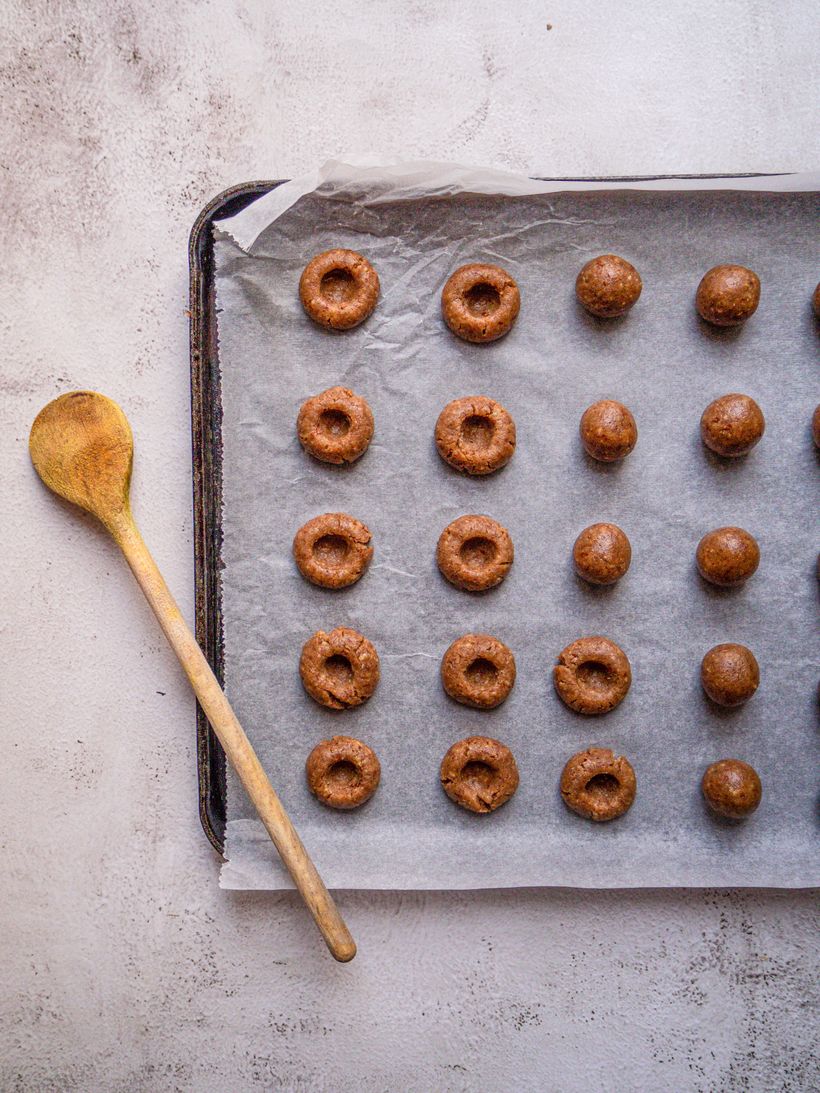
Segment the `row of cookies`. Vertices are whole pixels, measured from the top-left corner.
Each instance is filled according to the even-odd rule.
[[[371,531],[363,522],[346,513],[324,513],[306,522],[295,534],[292,549],[298,570],[311,584],[330,589],[341,589],[356,583],[366,571],[374,552]],[[508,530],[497,521],[484,514],[465,514],[449,523],[440,534],[436,549],[436,559],[440,572],[454,586],[464,591],[481,592],[496,586],[504,580],[514,561],[514,545]],[[702,578],[716,586],[730,588],[742,585],[756,572],[760,561],[760,550],[756,539],[747,530],[734,526],[715,528],[702,537],[695,550],[695,561]],[[572,548],[573,564],[578,575],[589,583],[599,585],[613,584],[627,572],[632,558],[631,544],[625,532],[615,524],[602,522],[590,525],[579,534]]]
[[[513,753],[504,743],[490,737],[470,736],[451,745],[440,763],[439,780],[448,797],[466,810],[476,813],[492,813],[512,798],[519,786],[519,772]],[[560,780],[560,794],[567,807],[582,817],[599,822],[613,820],[627,813],[635,799],[638,784],[633,766],[624,756],[616,756],[610,749],[593,747],[572,756],[564,766]],[[361,806],[372,797],[381,782],[381,764],[372,748],[353,737],[339,735],[315,745],[306,762],[307,783],[312,793],[326,806],[347,811]],[[710,765],[700,780],[704,799],[714,813],[734,820],[745,818],[756,810],[762,797],[762,782],[753,767],[738,759],[722,759]]]
[[[300,678],[307,694],[324,707],[341,710],[361,705],[374,694],[380,679],[380,659],[372,642],[359,632],[347,627],[338,627],[329,632],[317,631],[304,643],[299,662]],[[631,663],[625,652],[609,638],[598,635],[578,638],[562,650],[552,671],[556,693],[571,710],[586,715],[604,714],[618,706],[626,696],[632,683]],[[457,702],[475,709],[488,710],[500,706],[510,694],[517,678],[514,652],[496,637],[482,633],[468,633],[453,641],[442,656],[439,675],[445,692]],[[760,684],[759,665],[751,650],[737,643],[722,643],[708,650],[701,661],[701,681],[705,692],[718,706],[737,707],[752,697]]]
[[[306,266],[299,281],[299,296],[307,316],[325,328],[340,331],[355,328],[372,314],[379,298],[380,282],[376,270],[363,255],[348,249],[337,248],[317,254]],[[443,319],[454,334],[470,343],[488,343],[503,337],[514,325],[521,306],[520,290],[514,278],[500,266],[484,263],[470,263],[459,268],[447,279],[440,298]],[[748,320],[758,308],[761,292],[761,281],[754,271],[738,264],[721,264],[705,272],[695,291],[695,306],[703,321],[718,327],[738,326]],[[602,320],[623,317],[637,302],[643,289],[641,275],[628,260],[613,254],[603,254],[587,262],[577,275],[575,289],[578,301],[587,312]],[[820,283],[811,295],[815,313],[820,317]]]
[[[461,397],[448,403],[438,416],[434,432],[436,447],[442,459],[457,470],[476,476],[488,475],[507,465],[516,449],[516,426],[510,413],[498,401],[483,395]],[[297,416],[297,435],[304,449],[318,460],[334,464],[349,464],[362,457],[374,435],[374,417],[367,401],[347,388],[336,385],[305,401]],[[748,455],[764,436],[765,418],[757,402],[746,394],[731,392],[712,401],[701,414],[700,431],[704,446],[724,458],[736,458]],[[592,459],[608,463],[624,459],[634,448],[639,437],[634,414],[617,400],[604,399],[590,405],[580,417],[579,432],[583,448]],[[820,447],[820,404],[811,418],[814,443]]]

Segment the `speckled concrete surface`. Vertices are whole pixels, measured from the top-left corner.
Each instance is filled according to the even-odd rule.
[[[0,205],[4,240],[0,299],[4,594],[3,743],[0,1084],[2,1090],[334,1090],[810,1090],[820,1084],[812,1049],[817,997],[816,898],[801,892],[345,894],[340,901],[361,946],[352,966],[334,966],[292,895],[238,895],[217,890],[217,863],[197,824],[192,698],[116,550],[90,521],[45,494],[27,465],[26,436],[35,411],[58,392],[82,385],[100,388],[122,403],[138,436],[133,501],[144,532],[190,619],[192,588],[185,246],[194,214],[219,189],[247,178],[288,176],[344,151],[448,157],[552,174],[804,169],[818,164],[815,11],[810,3],[522,3],[348,2],[84,3],[8,0],[0,9]]]

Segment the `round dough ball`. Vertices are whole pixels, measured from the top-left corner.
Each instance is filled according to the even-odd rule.
[[[605,462],[617,461],[628,455],[634,449],[638,436],[636,422],[628,408],[619,402],[612,400],[601,400],[588,407],[582,416],[580,424],[580,434],[582,443],[587,453],[594,459]]]
[[[759,805],[762,797],[762,786],[758,773],[748,764],[738,759],[725,759],[709,765],[702,778],[702,793],[709,807],[717,814],[733,819],[742,819],[754,812]]]
[[[293,541],[293,555],[299,570],[306,579],[319,586],[334,589],[348,587],[360,579],[372,559],[371,533],[364,523],[344,513],[328,513],[313,518],[300,528]]]
[[[494,587],[505,578],[514,559],[513,543],[508,531],[499,523],[485,515],[464,515],[451,522],[440,535],[437,546],[437,564],[443,576],[454,586],[467,591],[481,591]]]
[[[583,530],[576,540],[573,549],[573,559],[575,570],[579,577],[594,585],[609,585],[618,581],[628,570],[631,560],[631,546],[626,534],[616,525],[609,523],[596,523]]]
[[[765,420],[759,405],[749,396],[737,393],[729,393],[713,401],[703,412],[700,425],[703,442],[710,450],[724,457],[738,457],[748,454],[762,438],[765,430]]]
[[[374,421],[372,412],[367,402],[349,389],[337,385],[306,400],[299,412],[297,420],[297,432],[299,440],[305,450],[316,459],[333,464],[351,463],[360,457],[368,448],[374,432]]]
[[[482,634],[468,634],[455,640],[445,652],[441,665],[441,678],[444,689],[451,698],[465,705],[479,709],[489,709],[497,707],[508,697],[516,679],[516,668],[513,654],[507,646],[490,635]]]
[[[464,340],[475,343],[491,342],[505,335],[511,328],[520,310],[520,293],[515,280],[503,269],[494,265],[475,263],[460,267],[450,277],[442,290],[441,305],[443,318],[452,332]]]
[[[553,670],[554,684],[557,693],[566,705],[577,712],[588,715],[598,715],[612,710],[624,699],[631,685],[631,667],[626,655],[613,641],[601,636],[580,638],[563,649]]]
[[[435,442],[441,458],[456,469],[471,475],[487,475],[505,466],[513,455],[516,443],[516,433],[514,421],[506,409],[497,402],[484,396],[471,396],[454,400],[445,406],[438,418],[435,429]]]
[[[345,249],[333,249],[315,256],[305,268],[300,278],[299,293],[304,310],[318,324],[333,330],[348,330],[360,324],[372,313],[377,303],[380,287],[378,275],[370,263],[361,255],[354,251]]]
[[[579,301],[588,312],[597,317],[610,318],[624,315],[635,305],[642,291],[642,281],[636,269],[624,259],[610,253],[593,259],[585,264],[579,273],[576,282],[576,294]]]
[[[722,643],[709,650],[703,658],[701,666],[701,678],[703,689],[712,701],[721,706],[734,707],[741,705],[754,695],[759,685],[760,676],[758,663],[751,650],[741,644],[729,643]]]
[[[478,813],[488,813],[497,809],[511,798],[518,787],[519,777],[517,766],[513,755],[509,748],[497,740],[487,737],[473,736],[457,742],[449,749],[441,763],[440,778],[443,789],[451,800],[470,811]]]
[[[713,529],[703,537],[697,547],[696,558],[697,567],[702,577],[711,583],[723,587],[734,587],[742,584],[754,574],[758,567],[760,559],[760,550],[754,537],[742,528],[730,526]]]
[[[371,642],[355,630],[339,626],[329,633],[318,631],[304,644],[299,665],[300,677],[307,693],[319,704],[328,708],[341,710],[360,705],[372,695],[378,684],[380,676],[379,658]]]
[[[607,821],[620,817],[631,807],[636,795],[636,779],[634,770],[628,760],[622,756],[616,757],[610,749],[590,748],[573,756],[566,764],[562,773],[560,785],[562,798],[569,809],[588,819],[599,822]]]
[[[816,317],[820,318],[820,283],[818,283],[813,293],[812,302],[813,310]]]
[[[381,771],[379,761],[373,750],[355,738],[344,736],[335,736],[331,739],[320,742],[311,752],[306,762],[306,776],[310,790],[323,804],[337,809],[348,810],[359,807],[372,797],[379,784]]]
[[[820,404],[818,404],[814,411],[812,419],[812,431],[814,443],[820,449]]]
[[[696,300],[697,309],[702,318],[713,325],[724,327],[739,325],[752,316],[758,307],[760,296],[760,280],[752,270],[738,265],[720,265],[709,270],[702,279],[697,289]]]

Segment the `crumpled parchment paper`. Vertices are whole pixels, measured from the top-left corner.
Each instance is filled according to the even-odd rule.
[[[621,184],[543,184],[497,172],[433,164],[364,167],[331,162],[310,178],[287,183],[217,228],[216,251],[224,442],[223,595],[227,693],[326,882],[334,888],[466,888],[545,885],[600,887],[691,885],[807,886],[817,883],[817,554],[818,466],[809,426],[817,399],[817,332],[809,301],[816,279],[816,180],[803,175],[764,180]],[[304,694],[298,675],[299,652],[310,633],[339,625],[356,627],[375,643],[382,662],[382,684],[365,706],[339,713],[323,710]],[[518,425],[518,448],[508,468],[483,480],[462,477],[440,461],[432,439],[437,414],[449,400],[472,393],[493,396],[509,409]],[[361,327],[342,335],[322,331],[304,315],[297,294],[298,275],[311,256],[335,245],[366,254],[379,272],[383,292],[375,314]],[[523,307],[512,333],[495,344],[473,347],[454,338],[440,320],[440,290],[452,269],[474,259],[503,265],[519,282]],[[579,635],[607,634],[627,651],[635,677],[628,698],[609,715],[592,719],[569,712],[552,691],[551,669],[558,651]],[[376,556],[366,576],[350,589],[332,593],[306,584],[291,561],[292,536],[306,519],[328,510],[350,512],[372,530]],[[470,734],[494,735],[512,747],[522,776],[517,796],[497,813],[478,817],[459,810],[440,790],[437,766],[451,742]],[[517,550],[514,566],[502,586],[479,596],[458,591],[439,577],[434,558],[437,535],[452,518],[468,512],[488,513],[509,528]],[[377,430],[369,452],[349,469],[315,463],[295,440],[295,417],[304,398],[335,384],[349,385],[372,404]],[[449,701],[439,685],[440,656],[455,637],[475,630],[494,634],[515,651],[519,677],[509,700],[494,712],[473,711]],[[638,795],[631,812],[612,824],[594,825],[567,811],[557,791],[561,768],[572,754],[593,744],[627,755],[637,771]],[[354,735],[374,747],[382,763],[382,786],[369,804],[350,814],[318,805],[305,787],[304,760],[317,741],[335,734]],[[223,888],[284,888],[292,884],[231,772]],[[754,267],[764,284],[759,312],[743,328],[715,333],[696,318],[692,297],[703,271],[724,260]],[[574,302],[574,278],[585,260],[607,251],[634,262],[645,282],[642,297],[629,317],[607,322],[588,318]],[[767,419],[766,437],[749,457],[729,463],[707,454],[699,438],[699,416],[709,401],[731,390],[756,397]],[[761,569],[742,590],[720,591],[703,584],[694,568],[694,549],[705,531],[725,523],[745,526],[761,543]],[[699,687],[699,661],[712,644],[732,640],[750,645],[761,666],[761,689],[744,708],[725,712],[710,705]],[[714,820],[706,813],[698,787],[705,765],[723,756],[747,759],[762,775],[764,803],[744,825]],[[617,522],[630,536],[634,558],[628,575],[612,589],[593,589],[574,577],[569,555],[577,533],[599,519]],[[604,466],[585,458],[576,431],[585,406],[604,396],[625,401],[638,419],[639,444],[623,464]]]

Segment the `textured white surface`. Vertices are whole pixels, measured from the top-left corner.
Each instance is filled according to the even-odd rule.
[[[816,901],[810,893],[617,893],[347,894],[340,899],[362,951],[347,968],[333,965],[293,897],[221,893],[216,886],[217,864],[196,822],[193,704],[181,675],[115,550],[89,521],[46,495],[26,463],[29,422],[44,401],[73,386],[98,387],[122,403],[138,437],[133,502],[144,532],[190,619],[192,590],[185,245],[194,214],[219,189],[246,178],[288,176],[347,150],[457,159],[552,174],[802,169],[818,164],[815,11],[810,3],[457,3],[150,3],[146,0],[56,4],[7,0],[0,13],[0,211],[5,232],[0,303],[4,595],[3,725],[0,1088],[12,1090],[370,1090],[811,1089],[818,1085],[811,1007],[816,1004]]]

